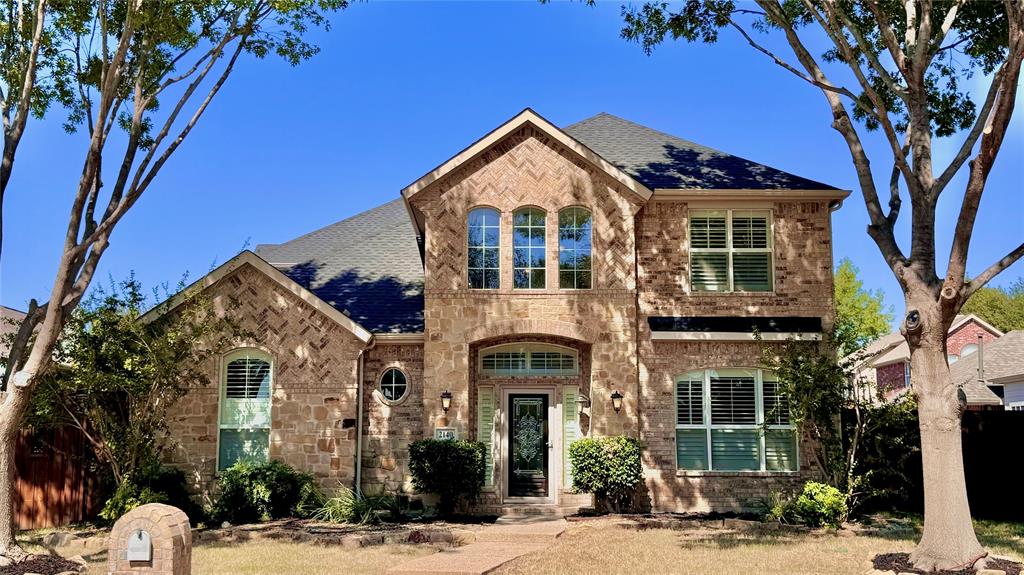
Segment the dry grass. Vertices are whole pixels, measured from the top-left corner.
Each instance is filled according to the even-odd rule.
[[[629,522],[605,519],[577,524],[564,534],[553,547],[543,552],[524,556],[502,567],[496,572],[505,575],[554,575],[599,573],[603,575],[672,574],[714,574],[799,575],[808,574],[861,575],[866,570],[866,561],[877,553],[907,551],[913,548],[916,536],[912,532],[888,537],[767,533],[732,535],[663,529],[636,530]],[[1024,556],[1024,526],[1009,527],[1005,524],[996,524],[996,530],[979,524],[979,533],[994,553],[1019,557]]]
[[[198,544],[193,549],[192,573],[207,575],[334,575],[341,573],[356,575],[382,575],[388,568],[413,558],[433,553],[437,549],[429,545],[384,545],[359,548],[350,548],[275,541],[254,541],[242,543],[224,543]],[[83,555],[89,562],[88,575],[101,575],[106,573],[106,551]],[[70,556],[83,553],[83,549],[72,547],[60,548],[61,555]],[[30,551],[45,552],[37,548]]]

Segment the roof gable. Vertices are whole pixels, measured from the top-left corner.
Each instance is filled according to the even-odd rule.
[[[585,145],[650,189],[676,189],[840,191],[836,188],[661,132],[607,113],[601,113],[564,128],[565,132]]]
[[[248,265],[263,273],[275,282],[353,334],[366,344],[372,337],[371,333],[337,309],[331,306],[303,287],[251,251],[245,250],[193,283],[164,303],[154,307],[140,317],[142,322],[149,322],[175,309],[186,301],[191,296],[212,286],[241,267]]]
[[[603,171],[619,183],[646,201],[653,193],[650,189],[630,175],[542,117],[531,109],[527,108],[448,160],[426,174],[402,190],[402,196],[407,200],[465,163],[485,152],[505,137],[526,125],[530,125],[551,137],[574,152],[585,160]]]

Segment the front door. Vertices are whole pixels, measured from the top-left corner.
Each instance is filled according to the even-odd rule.
[[[548,394],[510,394],[509,399],[511,406],[509,456],[509,496],[518,497],[544,497],[548,495],[548,475],[549,471],[548,442]]]

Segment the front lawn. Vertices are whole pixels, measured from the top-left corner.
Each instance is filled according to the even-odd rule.
[[[636,523],[626,519],[605,519],[577,522],[559,538],[554,546],[543,552],[524,556],[500,568],[497,572],[504,575],[620,574],[633,575],[640,573],[705,575],[711,573],[746,573],[760,575],[808,575],[813,574],[862,575],[867,568],[866,561],[878,553],[908,551],[913,548],[917,535],[913,529],[896,530],[874,535],[854,535],[848,532],[832,534],[766,532],[725,534],[709,531],[654,528],[638,530]],[[977,522],[980,537],[993,553],[1024,559],[1024,523]]]

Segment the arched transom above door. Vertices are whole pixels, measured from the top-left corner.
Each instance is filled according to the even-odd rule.
[[[579,360],[578,351],[568,347],[541,343],[519,342],[488,347],[480,350],[478,360],[478,372],[484,375],[507,376],[573,376],[579,374]]]

